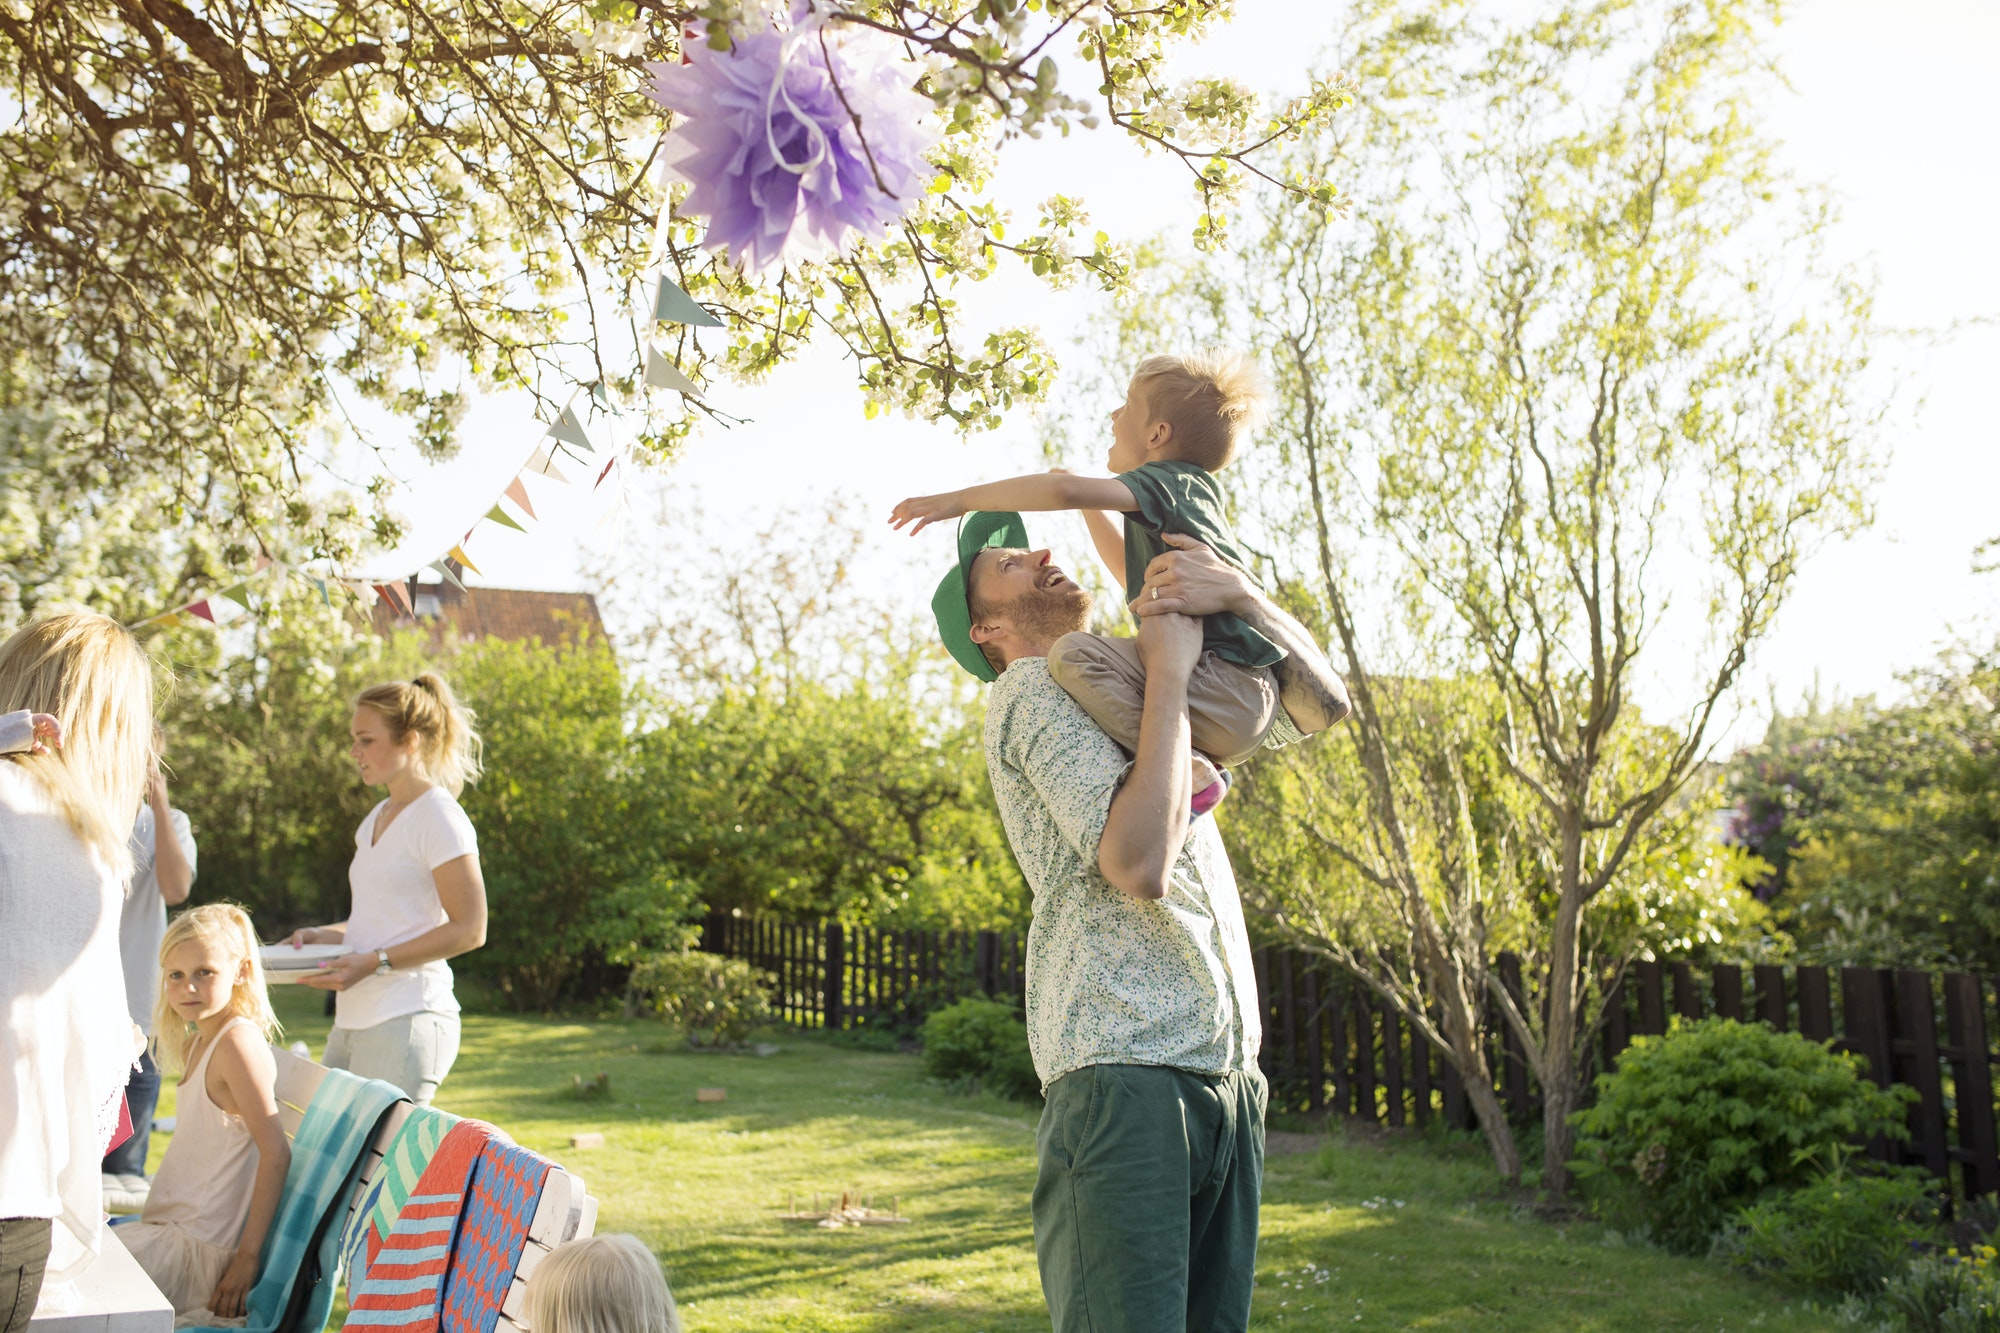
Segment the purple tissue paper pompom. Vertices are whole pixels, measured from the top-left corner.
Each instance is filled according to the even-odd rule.
[[[753,273],[785,258],[840,250],[851,233],[879,236],[915,203],[934,173],[923,155],[937,140],[932,101],[914,89],[918,68],[876,33],[828,31],[800,5],[791,28],[746,35],[722,52],[689,37],[683,63],[653,63],[647,94],[677,117],[661,144],[665,176],[691,185],[679,211],[710,222],[703,244],[722,248]]]

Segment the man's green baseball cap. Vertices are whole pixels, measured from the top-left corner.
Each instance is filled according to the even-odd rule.
[[[974,511],[962,517],[957,534],[957,561],[939,584],[931,604],[943,643],[958,663],[981,681],[992,682],[999,676],[970,635],[972,619],[968,601],[969,579],[974,561],[982,551],[992,548],[1028,549],[1028,539],[1024,522],[1018,513],[1007,511]]]

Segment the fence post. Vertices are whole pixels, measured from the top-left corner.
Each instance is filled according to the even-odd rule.
[[[1342,978],[1329,978],[1330,994],[1327,1003],[1334,1091],[1332,1107],[1336,1115],[1352,1114],[1355,1105],[1352,1093],[1346,1002],[1352,992],[1352,981]]]
[[[1321,967],[1316,960],[1308,963],[1305,974],[1305,1000],[1308,1010],[1305,1028],[1307,1047],[1308,1111],[1316,1114],[1324,1109],[1325,1094],[1324,1047],[1324,1029],[1320,990]]]
[[[1718,964],[1712,970],[1712,986],[1716,1016],[1741,1022],[1744,1018],[1742,988],[1742,975],[1740,965]]]
[[[1663,1035],[1666,1029],[1662,962],[1656,960],[1640,960],[1633,965],[1633,970],[1639,981],[1637,1031],[1643,1035]]]
[[[1622,976],[1603,997],[1603,1066],[1607,1071],[1615,1070],[1618,1058],[1630,1041],[1627,999]]]
[[[1896,1015],[1903,1040],[1907,1043],[1909,1065],[1902,1080],[1917,1090],[1920,1099],[1910,1112],[1913,1141],[1909,1150],[1921,1155],[1924,1164],[1939,1180],[1948,1180],[1949,1165],[1934,1003],[1929,973],[1904,968],[1895,974],[1897,993]]]
[[[1989,1195],[2000,1189],[2000,1145],[1996,1144],[1994,1106],[1982,996],[1977,978],[1967,973],[1946,973],[1944,979],[1948,1040],[1957,1050],[1954,1075],[1955,1101],[1960,1143],[1966,1154],[1963,1173],[1964,1189],[1969,1199]]]
[[[1826,968],[1819,966],[1799,966],[1795,973],[1800,1018],[1799,1031],[1806,1039],[1824,1044],[1833,1038],[1830,977]]]
[[[825,927],[823,992],[824,1000],[824,1027],[830,1031],[842,1030],[845,1023],[844,1003],[845,991],[845,942],[843,925],[837,921],[830,921]]]
[[[1400,1127],[1405,1123],[1402,1028],[1399,1012],[1394,1004],[1386,998],[1381,1001],[1384,1058],[1383,1063],[1387,1123],[1392,1127]]]
[[[1754,967],[1755,1009],[1757,1019],[1770,1025],[1778,1032],[1787,1031],[1788,1015],[1784,970],[1780,965],[1759,964]]]
[[[1431,1114],[1432,1079],[1431,1074],[1432,1047],[1416,1023],[1409,1026],[1410,1063],[1409,1069],[1414,1121],[1417,1128],[1422,1129],[1428,1125]]]
[[[1677,1015],[1691,1022],[1698,1022],[1705,1016],[1703,1004],[1690,965],[1684,962],[1675,962],[1670,965],[1672,980],[1674,1011]]]
[[[1841,969],[1843,1046],[1849,1051],[1862,1057],[1867,1066],[1868,1076],[1880,1086],[1888,1087],[1894,1074],[1882,980],[1874,969],[1846,967]],[[1886,1139],[1878,1134],[1868,1145],[1869,1155],[1892,1163],[1898,1159]]]

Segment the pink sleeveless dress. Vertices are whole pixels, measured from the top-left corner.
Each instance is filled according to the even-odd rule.
[[[250,1020],[238,1017],[220,1031],[178,1089],[175,1132],[153,1182],[140,1222],[118,1227],[118,1236],[181,1316],[202,1310],[201,1323],[231,1325],[242,1321],[206,1318],[206,1303],[235,1253],[249,1209],[259,1155],[244,1120],[219,1108],[207,1093],[206,1078],[210,1059],[223,1034]]]

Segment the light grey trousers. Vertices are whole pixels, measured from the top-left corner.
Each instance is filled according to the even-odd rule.
[[[344,1069],[359,1076],[384,1081],[402,1089],[417,1105],[430,1105],[456,1058],[460,1042],[460,1016],[426,1011],[401,1016],[367,1028],[332,1028],[322,1062],[328,1068]]]

